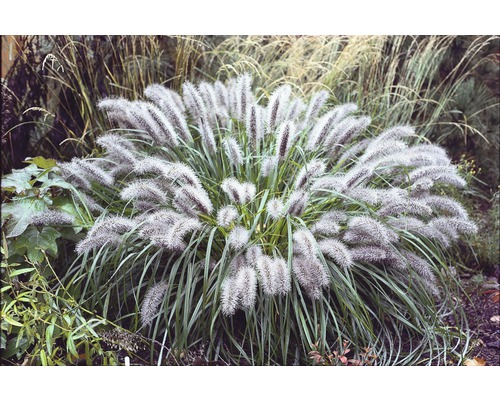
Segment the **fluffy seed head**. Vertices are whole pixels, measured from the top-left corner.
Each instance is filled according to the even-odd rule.
[[[248,230],[241,226],[235,226],[231,232],[228,237],[228,242],[231,247],[236,250],[241,250],[247,245],[250,238],[250,234]]]
[[[218,211],[217,216],[217,224],[222,227],[227,228],[231,225],[231,223],[237,219],[239,215],[238,210],[233,206],[229,205],[222,208]]]
[[[162,281],[151,286],[146,293],[141,308],[141,322],[144,327],[150,325],[157,313],[160,305],[163,300],[166,290],[168,286],[167,282]]]

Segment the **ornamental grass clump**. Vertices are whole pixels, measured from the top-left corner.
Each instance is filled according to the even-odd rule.
[[[375,135],[370,129],[370,117],[357,115],[356,104],[329,106],[327,91],[316,92],[309,101],[293,97],[292,87],[286,84],[276,89],[267,100],[253,96],[251,75],[243,74],[226,82],[183,83],[181,95],[159,84],[146,87],[142,101],[108,97],[98,104],[115,127],[97,139],[105,152],[97,158],[79,159],[60,165],[62,175],[81,190],[83,200],[91,198],[96,212],[95,224],[76,248],[80,256],[67,275],[90,305],[131,329],[147,329],[151,338],[180,350],[203,343],[207,358],[223,358],[227,363],[274,364],[303,364],[314,342],[322,346],[346,339],[360,349],[373,348],[380,364],[443,363],[453,352],[460,357],[466,337],[463,316],[452,300],[457,289],[446,260],[446,248],[464,234],[475,234],[476,227],[460,204],[445,194],[449,186],[460,187],[466,184],[441,147],[425,142],[411,126],[393,126]]]

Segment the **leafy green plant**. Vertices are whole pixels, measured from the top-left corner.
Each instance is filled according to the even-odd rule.
[[[12,263],[7,261],[9,257],[5,237],[2,249],[2,305],[1,340],[1,365],[75,365],[83,363],[89,365],[117,365],[117,358],[114,352],[103,350],[100,337],[96,331],[97,328],[107,324],[105,320],[92,315],[89,311],[82,310],[76,301],[61,289],[54,290],[53,286],[46,276],[47,263],[32,263],[28,260],[23,263]]]
[[[45,365],[65,365],[83,363],[108,365],[117,363],[115,354],[102,349],[96,328],[107,325],[106,321],[81,308],[78,303],[60,283],[57,272],[53,267],[54,262],[58,264],[59,273],[73,261],[74,242],[82,238],[79,234],[89,217],[83,202],[74,202],[69,193],[73,192],[78,200],[77,190],[52,171],[57,162],[41,157],[28,160],[29,166],[2,177],[2,262],[1,266],[2,284],[1,294],[2,302],[1,340],[2,364]]]
[[[96,140],[105,150],[103,157],[73,160],[59,166],[61,175],[79,190],[80,195],[97,200],[103,211],[76,249],[80,255],[62,281],[80,293],[82,304],[132,331],[139,330],[177,350],[203,345],[209,359],[221,358],[229,363],[272,364],[305,363],[313,338],[319,334],[320,347],[341,337],[353,344],[353,356],[370,347],[377,355],[379,364],[442,363],[453,353],[459,358],[468,344],[463,313],[453,300],[459,286],[449,271],[443,251],[462,235],[477,231],[462,205],[446,195],[448,186],[462,187],[466,184],[441,147],[426,143],[410,126],[394,126],[377,135],[369,131],[370,117],[353,115],[358,108],[352,102],[324,110],[330,94],[320,90],[306,103],[292,96],[292,86],[284,84],[275,90],[266,103],[251,91],[251,77],[247,73],[226,83],[184,83],[182,95],[157,84],[147,87],[144,94],[150,101],[109,98],[99,103],[116,127]],[[455,327],[449,327],[446,318],[453,318]]]

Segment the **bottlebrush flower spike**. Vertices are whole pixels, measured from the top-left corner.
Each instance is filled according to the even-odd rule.
[[[233,165],[238,166],[244,163],[243,155],[243,151],[234,137],[224,138],[222,141],[226,155],[229,160]]]
[[[267,212],[271,218],[275,220],[279,219],[283,217],[285,213],[285,209],[284,211],[285,206],[283,202],[279,199],[272,199],[268,201],[266,208]]]
[[[48,226],[53,225],[71,225],[74,221],[74,217],[71,215],[61,211],[55,210],[47,210],[42,212],[34,214],[29,220],[30,223],[34,225]]]
[[[229,205],[231,206],[226,206],[220,209],[217,214],[217,224],[222,227],[227,228],[231,225],[231,223],[237,219],[239,215],[238,211],[236,207]]]
[[[248,230],[241,226],[236,226],[230,233],[228,238],[228,242],[231,247],[236,250],[239,250],[244,248],[247,244],[249,240],[250,236],[250,234]]]
[[[286,111],[289,105],[289,100],[292,91],[291,86],[287,85],[283,85],[276,89],[273,93],[270,98],[267,108],[267,125],[269,130],[274,130],[277,126],[283,122],[286,116]]]
[[[146,293],[142,303],[141,310],[141,321],[143,326],[149,326],[158,312],[168,286],[167,282],[162,281],[151,286]]]

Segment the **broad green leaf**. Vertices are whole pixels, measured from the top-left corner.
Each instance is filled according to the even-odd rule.
[[[32,179],[32,177],[38,175],[40,171],[36,165],[33,164],[23,169],[14,169],[11,173],[4,176],[1,181],[1,185],[2,189],[13,188],[16,193],[20,193],[25,190],[29,190],[32,189],[32,185],[30,182]]]
[[[48,169],[53,167],[57,165],[56,160],[52,159],[47,159],[41,156],[36,157],[29,159],[28,158],[25,162],[30,164],[34,164],[39,167],[43,169]]]
[[[39,180],[44,182],[43,183],[40,187],[41,190],[51,187],[59,187],[65,189],[73,190],[75,189],[73,185],[67,182],[60,177],[51,173],[51,176],[46,179],[39,178],[41,179]]]
[[[42,250],[55,257],[57,253],[57,244],[56,240],[61,236],[57,230],[51,227],[45,227],[40,231],[35,226],[30,226],[16,241],[15,246],[17,253],[20,250],[26,249],[28,258],[31,262],[38,263],[42,262],[44,258]]]
[[[20,235],[25,231],[29,224],[30,218],[35,214],[43,211],[47,209],[46,203],[41,199],[29,197],[21,199],[2,205],[2,218],[8,219],[5,226],[6,238],[16,237]]]

